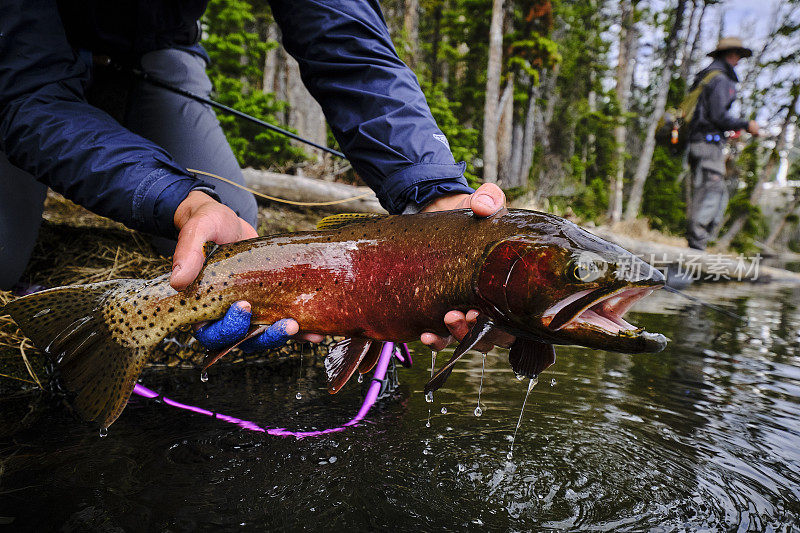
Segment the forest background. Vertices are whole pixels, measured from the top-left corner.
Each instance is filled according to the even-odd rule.
[[[738,19],[736,28],[726,28],[727,15],[741,0],[389,0],[381,4],[399,56],[414,70],[441,130],[448,138],[456,160],[467,162],[466,176],[474,186],[484,181],[498,182],[510,198],[521,198],[527,205],[597,223],[617,223],[645,217],[652,227],[666,233],[683,234],[691,193],[682,156],[655,142],[656,126],[665,109],[680,104],[697,72],[708,64],[707,54],[722,35],[741,34],[755,53],[736,68],[741,81],[735,114],[759,121],[766,134],[756,139],[746,134],[729,142],[728,177],[732,198],[717,245],[747,251],[779,245],[798,251],[798,215],[800,196],[796,187],[782,187],[784,198],[774,206],[764,200],[765,183],[800,184],[800,136],[795,135],[800,84],[800,0],[764,2]],[[303,87],[296,62],[279,47],[280,35],[266,0],[212,0],[204,18],[204,45],[212,60],[209,70],[217,100],[329,146],[336,147],[320,109]],[[353,182],[359,180],[348,164],[305,150],[281,136],[225,115],[218,115],[241,165]]]

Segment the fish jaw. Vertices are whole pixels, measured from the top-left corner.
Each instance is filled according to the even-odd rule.
[[[550,330],[553,336],[566,344],[577,344],[589,347],[629,353],[658,352],[666,348],[667,340],[662,334],[651,333],[628,322],[623,317],[635,303],[663,286],[663,281],[654,280],[644,285],[628,285],[615,290],[599,289],[581,291],[565,298],[549,308],[542,315],[542,324]],[[578,309],[570,309],[570,304],[581,303]],[[562,316],[566,311],[567,317]]]

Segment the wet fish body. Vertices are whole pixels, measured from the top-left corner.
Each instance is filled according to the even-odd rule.
[[[15,300],[4,308],[36,344],[56,361],[67,389],[75,392],[75,405],[83,416],[106,427],[119,416],[146,361],[163,338],[183,325],[220,318],[234,301],[247,300],[252,304],[253,324],[269,324],[284,317],[296,318],[303,331],[346,336],[349,340],[334,347],[327,361],[331,392],[337,392],[357,368],[365,373],[374,362],[377,344],[372,341],[407,341],[427,331],[447,335],[442,316],[451,309],[480,309],[481,318],[449,362],[429,385],[430,390],[441,386],[458,358],[494,327],[519,336],[509,359],[516,372],[536,375],[553,361],[552,344],[574,344],[625,352],[659,351],[666,342],[663,337],[637,329],[620,318],[631,304],[663,284],[663,276],[630,253],[556,216],[522,210],[505,211],[486,220],[475,217],[467,210],[397,216],[371,215],[358,217],[336,216],[323,220],[321,230],[264,237],[218,247],[208,258],[198,278],[185,291],[177,292],[168,285],[168,274],[151,280],[129,279],[51,289]],[[629,264],[623,273],[622,260]]]

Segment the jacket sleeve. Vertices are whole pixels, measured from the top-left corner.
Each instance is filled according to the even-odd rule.
[[[465,165],[454,161],[446,139],[435,123],[415,75],[399,58],[394,48],[377,0],[271,0],[273,14],[281,29],[285,48],[299,62],[301,75],[305,85],[320,104],[338,142],[357,172],[376,193],[383,206],[393,213],[400,213],[409,204],[424,204],[444,194],[458,192],[472,193],[463,175]]]
[[[722,131],[733,131],[747,128],[748,121],[731,116],[728,111],[736,96],[735,84],[722,73],[710,81],[706,91],[706,99],[707,119]]]
[[[0,4],[0,150],[5,152],[12,163],[67,197],[97,213],[119,221],[132,228],[159,235],[174,237],[176,233],[173,222],[174,211],[192,188],[203,184],[183,169],[159,146],[125,129],[110,116],[87,103],[83,93],[90,74],[87,63],[75,54],[67,41],[55,0],[3,0]]]

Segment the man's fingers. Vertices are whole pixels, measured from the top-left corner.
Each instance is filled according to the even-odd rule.
[[[452,340],[452,337],[441,337],[437,335],[432,333],[426,332],[421,335],[420,339],[422,343],[428,346],[435,351],[440,351],[444,349],[449,345]]]
[[[203,245],[209,240],[213,240],[215,229],[212,222],[205,217],[199,217],[188,222],[181,230],[173,257],[173,266],[169,284],[175,289],[179,291],[184,289],[193,281],[200,271],[204,262]]]
[[[218,350],[223,349],[233,344],[246,335],[250,327],[251,315],[251,307],[249,303],[245,301],[234,302],[228,310],[223,318],[219,320],[206,325],[197,330],[194,335],[200,343],[210,350]]]
[[[505,195],[501,189],[495,184],[491,183],[485,183],[478,188],[470,197],[470,207],[477,216],[486,217],[493,215],[505,205]]]

